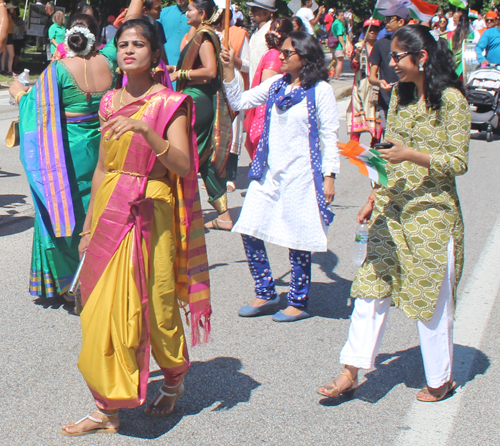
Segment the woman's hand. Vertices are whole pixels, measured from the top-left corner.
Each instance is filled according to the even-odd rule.
[[[378,149],[383,159],[393,164],[398,164],[408,160],[408,156],[411,149],[409,149],[400,143],[387,139],[385,141],[392,143],[393,147],[389,149]]]
[[[328,176],[324,178],[324,184],[323,182],[325,200],[327,205],[329,205],[333,200],[335,195],[335,191],[334,178],[329,176]]]
[[[171,65],[167,65],[166,67],[169,74],[171,74],[175,72],[177,68],[175,67],[177,66]]]
[[[26,92],[28,91],[29,87],[24,85],[16,79],[15,79],[11,85],[9,89],[9,92],[11,96],[15,98],[18,93],[23,91]]]
[[[105,140],[108,141],[113,137],[113,139],[118,140],[125,133],[129,131],[140,134],[144,136],[146,135],[150,128],[144,121],[138,120],[122,116],[117,116],[104,123],[99,130],[104,134],[105,132],[109,130],[109,132]]]
[[[368,221],[371,217],[371,216],[373,209],[373,202],[369,199],[367,202],[361,209],[358,213],[357,220],[358,223],[362,223],[364,219],[365,220]]]
[[[179,75],[179,71],[175,71],[175,70],[172,72],[168,72],[170,73],[169,75],[171,82],[176,82],[178,79]]]
[[[393,83],[387,83],[387,81],[383,79],[380,79],[379,82],[379,86],[382,90],[387,91],[391,91],[394,85]]]
[[[85,234],[87,235],[82,236],[78,247],[80,261],[82,257],[84,252],[86,251],[89,245],[91,237],[90,238],[90,234]]]

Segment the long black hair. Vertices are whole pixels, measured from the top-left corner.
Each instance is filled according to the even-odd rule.
[[[123,23],[116,33],[114,39],[115,46],[118,47],[118,43],[121,36],[125,30],[130,29],[137,29],[140,34],[150,43],[152,53],[153,53],[161,49],[161,45],[158,31],[152,20],[148,17],[140,17],[142,18],[132,19],[127,21]],[[160,62],[158,57],[156,64],[152,64],[152,69]]]
[[[461,50],[463,41],[466,39],[470,32],[470,28],[469,19],[466,14],[462,14],[456,28],[453,32],[452,44],[452,48],[455,53]]]
[[[305,63],[299,77],[301,82],[302,87],[307,88],[314,86],[319,81],[328,81],[328,72],[325,61],[323,49],[317,40],[306,32],[296,31],[289,34],[293,48]]]
[[[449,87],[457,88],[465,97],[465,91],[463,85],[455,71],[456,64],[453,52],[448,47],[448,42],[443,39],[436,40],[432,34],[430,28],[422,25],[408,25],[401,28],[394,33],[392,40],[396,41],[401,50],[409,52],[412,60],[417,66],[418,62],[418,55],[422,50],[426,50],[428,54],[427,60],[423,66],[425,77],[424,83],[426,104],[428,108],[435,110],[440,110],[442,102],[441,97],[444,90]],[[407,105],[414,101],[416,94],[416,85],[412,82],[400,82],[398,90],[398,101],[400,105]]]

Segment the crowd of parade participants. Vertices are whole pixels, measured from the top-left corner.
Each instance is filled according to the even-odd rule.
[[[453,394],[453,319],[456,290],[463,266],[464,231],[455,178],[467,171],[470,124],[470,113],[456,61],[457,30],[444,31],[441,15],[433,27],[410,23],[410,11],[400,4],[380,13],[385,17],[385,36],[377,40],[382,22],[366,17],[359,29],[364,40],[354,43],[343,11],[331,11],[323,39],[336,30],[331,48],[334,64],[328,68],[321,42],[312,32],[325,8],[314,14],[308,0],[294,18],[276,17],[275,0],[247,2],[254,27],[252,36],[241,26],[243,14],[234,8],[229,15],[212,0],[182,0],[162,10],[159,0],[132,0],[129,8],[107,22],[116,28],[105,45],[98,46],[97,10],[86,4],[66,22],[63,40],[52,42],[52,61],[30,90],[16,80],[9,89],[20,110],[21,155],[36,209],[29,290],[32,296],[73,298],[67,292],[81,261],[80,285],[82,344],[78,366],[96,402],[96,410],[82,419],[62,426],[61,433],[69,436],[117,432],[120,425],[118,410],[145,404],[151,352],[164,375],[164,383],[145,409],[147,417],[169,416],[184,391],[183,379],[190,365],[181,314],[189,315],[192,346],[207,341],[210,331],[210,293],[205,236],[207,230],[230,230],[241,235],[251,275],[255,282],[254,299],[237,313],[243,318],[271,315],[275,322],[294,322],[308,317],[312,251],[327,252],[327,230],[334,217],[329,207],[335,195],[335,178],[340,174],[339,121],[335,96],[328,79],[339,77],[344,57],[349,57],[356,76],[346,122],[351,139],[357,141],[366,131],[375,145],[383,139],[393,147],[378,148],[386,164],[388,186],[374,184],[356,220],[370,222],[367,255],[350,288],[355,302],[347,339],[339,357],[344,368],[336,379],[318,388],[318,393],[333,399],[358,387],[357,370],[373,368],[391,303],[417,324],[427,385],[416,394],[419,401],[435,402]],[[286,308],[281,309],[264,243],[272,243],[289,249],[291,276]],[[244,146],[252,159],[249,174],[250,182],[239,217],[233,224],[227,194],[235,190],[238,156]],[[198,187],[198,173],[218,218],[203,223]],[[227,18],[231,18],[228,40],[224,32]],[[53,22],[62,27],[59,16]]]

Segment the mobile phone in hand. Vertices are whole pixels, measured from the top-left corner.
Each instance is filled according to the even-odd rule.
[[[374,148],[377,149],[389,149],[393,147],[395,145],[392,143],[388,142],[384,142],[382,143],[378,143],[374,145]]]

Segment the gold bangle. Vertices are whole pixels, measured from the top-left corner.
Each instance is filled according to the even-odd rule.
[[[192,80],[191,77],[191,76],[190,74],[192,70],[191,69],[186,72],[186,76],[187,80],[191,81],[189,80]]]
[[[28,93],[24,91],[21,91],[17,93],[15,97],[15,101],[19,106],[20,98],[26,94]],[[0,5],[1,7],[1,3]]]
[[[78,235],[81,237],[86,236],[84,235],[88,235],[92,232],[89,230],[87,231],[82,232]]]
[[[156,154],[157,159],[158,158],[163,155],[164,155],[169,151],[170,147],[170,143],[167,139],[166,141],[167,145],[165,149],[166,150],[164,150],[160,153]]]

